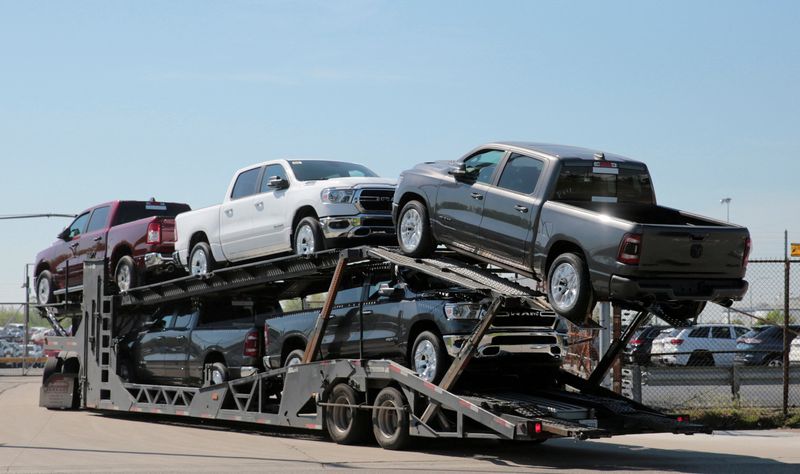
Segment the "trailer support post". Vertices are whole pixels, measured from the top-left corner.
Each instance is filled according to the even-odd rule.
[[[639,311],[625,331],[620,339],[615,339],[594,370],[589,377],[587,383],[590,386],[598,386],[603,380],[619,354],[627,344],[641,323],[647,318],[648,311]]]

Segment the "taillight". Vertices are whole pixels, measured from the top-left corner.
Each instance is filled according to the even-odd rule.
[[[671,339],[669,342],[670,344],[675,345],[681,345],[684,341],[683,339],[679,339],[675,338],[677,339]]]
[[[617,260],[622,263],[629,264],[639,264],[642,244],[642,234],[627,233],[623,238],[620,244],[618,254]]]
[[[639,345],[643,343],[643,340],[639,339],[634,339],[630,341],[629,344],[634,345]]]
[[[161,224],[158,222],[152,222],[148,224],[146,238],[146,244],[161,244]]]
[[[265,321],[264,328],[264,335],[265,351],[266,353],[266,348],[268,348],[270,343],[269,334],[269,326]]]
[[[745,245],[743,257],[743,263],[742,261],[743,268],[746,268],[748,264],[750,251],[751,251],[751,240],[748,236],[745,240]]]
[[[243,356],[248,357],[258,357],[258,333],[257,329],[253,329],[246,334],[244,344]]]

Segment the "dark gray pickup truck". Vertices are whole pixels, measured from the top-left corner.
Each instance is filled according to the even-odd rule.
[[[663,315],[682,320],[699,314],[707,300],[727,304],[742,297],[748,286],[744,278],[750,246],[748,229],[657,205],[650,175],[645,164],[616,155],[576,147],[512,142],[482,145],[456,161],[426,162],[402,173],[393,200],[393,216],[401,249],[410,256],[427,256],[439,243],[468,256],[544,281],[549,300],[556,312],[573,321],[583,320],[597,301],[604,300],[651,305],[656,302]]]
[[[437,382],[446,370],[451,358],[456,356],[478,323],[488,304],[482,294],[458,288],[410,269],[402,267],[391,272],[377,268],[368,275],[355,275],[345,278],[339,291],[321,345],[321,356],[326,359],[346,358],[389,359],[394,360],[416,371],[426,381]],[[496,316],[491,327],[476,349],[475,365],[486,370],[495,370],[499,367],[551,368],[559,365],[565,350],[565,334],[556,330],[560,320],[554,313],[534,313],[521,308],[504,308]],[[292,365],[301,361],[310,334],[318,317],[323,296],[311,294],[301,301],[282,302],[286,312],[267,319],[265,323],[265,348],[264,367],[271,368]]]
[[[136,330],[128,333],[117,344],[119,359],[119,372],[122,378],[131,382],[197,386],[221,383],[227,380],[251,375],[261,370],[263,310],[254,309],[251,301],[232,301],[228,298],[180,302],[155,309],[147,307],[134,309],[124,318],[136,325]]]

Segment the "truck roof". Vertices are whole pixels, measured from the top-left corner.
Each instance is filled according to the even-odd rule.
[[[488,144],[485,146],[497,146],[509,149],[514,148],[538,154],[554,160],[572,159],[589,160],[596,160],[596,154],[603,154],[605,160],[610,161],[621,162],[642,163],[638,161],[619,155],[605,152],[601,150],[584,148],[575,146],[553,144],[513,141],[501,141]]]

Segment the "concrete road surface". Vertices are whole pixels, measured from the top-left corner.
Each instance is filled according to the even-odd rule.
[[[237,428],[170,422],[155,418],[109,416],[88,412],[50,411],[38,408],[39,377],[0,377],[0,471],[15,472],[295,472],[339,469],[379,472],[391,470],[473,472],[504,471],[588,471],[737,472],[800,472],[800,431],[722,432],[709,436],[643,435],[618,437],[602,441],[553,440],[541,445],[490,442],[422,441],[417,444],[417,451],[391,452],[375,446],[340,446],[328,441],[320,434],[287,430],[263,429],[242,430]]]

